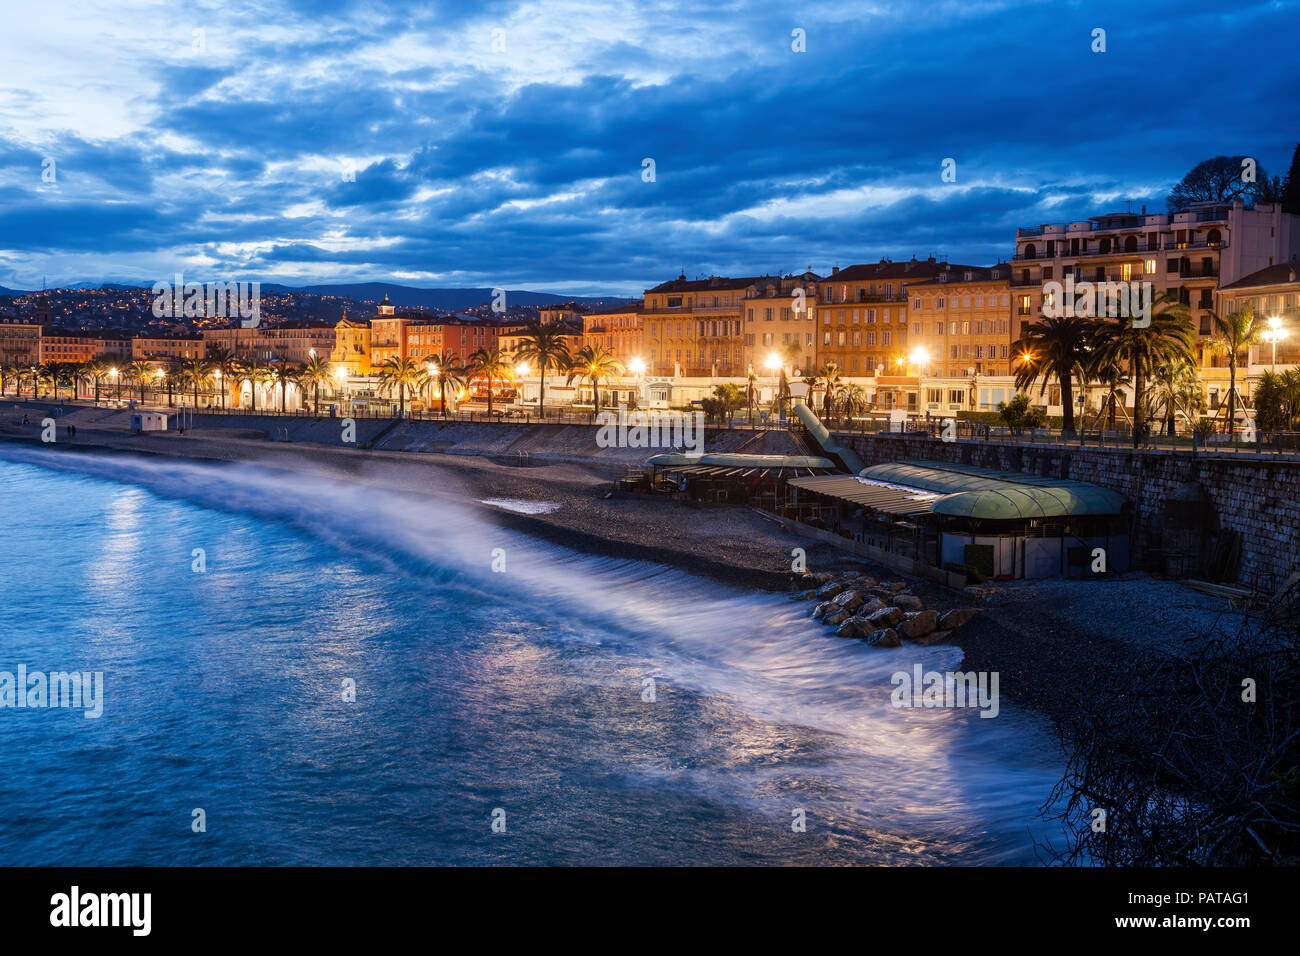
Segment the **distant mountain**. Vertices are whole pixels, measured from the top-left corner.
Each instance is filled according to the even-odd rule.
[[[401,307],[421,307],[457,311],[491,303],[493,295],[492,288],[427,288],[409,287],[391,283],[371,282],[293,287],[270,283],[262,283],[262,291],[294,292],[380,301],[386,294],[394,305]],[[584,304],[615,304],[630,301],[627,297],[585,297],[519,290],[506,290],[506,306],[526,305],[531,306],[552,305],[571,301]]]
[[[358,300],[381,301],[385,294],[398,307],[423,307],[455,312],[491,303],[493,295],[492,288],[422,288],[379,282],[293,286],[262,282],[262,292],[299,293],[352,298]],[[506,290],[506,306],[544,306],[572,301],[585,305],[618,304],[633,300],[625,296],[582,297],[524,290]],[[103,283],[79,282],[59,285],[62,289],[97,288],[105,290],[122,290],[136,288],[151,288],[154,283]],[[24,295],[29,290],[13,290],[0,286],[0,295]],[[205,281],[196,277],[186,277],[191,281]]]

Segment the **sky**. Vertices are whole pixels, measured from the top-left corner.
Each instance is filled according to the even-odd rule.
[[[630,295],[675,276],[772,274],[931,254],[984,266],[1013,255],[1014,228],[1128,209],[1162,211],[1168,189],[1198,161],[1220,154],[1253,156],[1268,174],[1284,174],[1300,132],[1299,2],[1027,2],[1023,0],[767,3],[544,0],[435,3],[311,0],[160,3],[143,0],[41,0],[5,6],[0,56],[0,285],[24,289],[84,282],[192,280],[314,282],[390,281],[419,286],[527,288],[585,295]]]

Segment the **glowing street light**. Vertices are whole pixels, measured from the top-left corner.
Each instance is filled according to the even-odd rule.
[[[928,351],[920,347],[918,347],[912,351],[910,358],[918,370],[918,374],[921,374],[923,366],[929,362],[930,358]]]
[[[1265,341],[1271,343],[1272,349],[1272,363],[1271,372],[1276,373],[1276,349],[1278,341],[1283,340],[1288,336],[1288,330],[1282,328],[1282,319],[1278,316],[1274,316],[1267,319],[1269,328],[1262,336]]]
[[[515,370],[516,374],[522,377],[529,374],[529,364],[525,361],[521,361],[516,365]]]
[[[645,369],[645,363],[640,357],[636,357],[630,360],[629,369],[635,375],[641,375]]]
[[[774,373],[781,367],[781,360],[779,356],[772,352],[765,361],[765,367]]]

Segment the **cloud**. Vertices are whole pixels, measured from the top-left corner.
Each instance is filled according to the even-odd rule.
[[[981,264],[1011,255],[1015,227],[1086,217],[1131,203],[1160,209],[1169,186],[1201,158],[1222,153],[1254,154],[1272,172],[1284,171],[1300,129],[1290,38],[1300,24],[1295,4],[1151,3],[1138,18],[1121,2],[1049,4],[1032,0],[885,4],[696,2],[410,3],[240,0],[164,9],[149,0],[56,0],[17,9],[0,67],[0,285],[169,273],[201,266],[206,273],[288,282],[423,276],[466,284],[629,293],[685,271],[748,274],[934,253]],[[1107,53],[1091,52],[1092,29],[1107,29]],[[42,182],[41,161],[57,160],[58,183]],[[956,183],[939,178],[945,158],[956,160]],[[790,49],[795,28],[804,30],[807,53]],[[641,177],[646,157],[655,160],[655,182]],[[1247,49],[1250,72],[1233,71]]]

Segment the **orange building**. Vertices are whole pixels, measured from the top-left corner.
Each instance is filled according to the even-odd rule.
[[[474,352],[483,349],[493,349],[498,347],[499,326],[487,320],[470,320],[463,318],[451,318],[435,322],[416,323],[406,327],[407,347],[407,356],[415,361],[424,362],[444,352],[450,353],[458,358],[462,364],[467,364]]]
[[[1014,341],[1009,268],[1005,265],[988,269],[974,269],[972,280],[965,280],[966,272],[950,281],[928,281],[907,285],[910,298],[908,356],[910,364],[919,365],[923,375],[953,377],[977,375],[1000,376],[1013,374],[1010,347]]]
[[[205,356],[205,341],[202,336],[169,335],[133,336],[131,343],[131,355],[133,359],[171,363]]]
[[[648,351],[646,358],[647,370],[653,376],[720,377],[741,377],[747,369],[744,351],[743,302],[747,289],[768,277],[729,278],[717,276],[696,280],[687,280],[684,275],[646,290],[641,314],[645,325],[643,335]]]
[[[636,358],[644,361],[642,317],[640,313],[642,302],[638,301],[627,304],[609,307],[585,314],[583,318],[583,345],[603,348],[612,355],[627,368]]]
[[[33,365],[41,362],[41,335],[42,329],[39,324],[12,320],[0,321],[0,361],[6,364],[13,363],[25,365]]]

